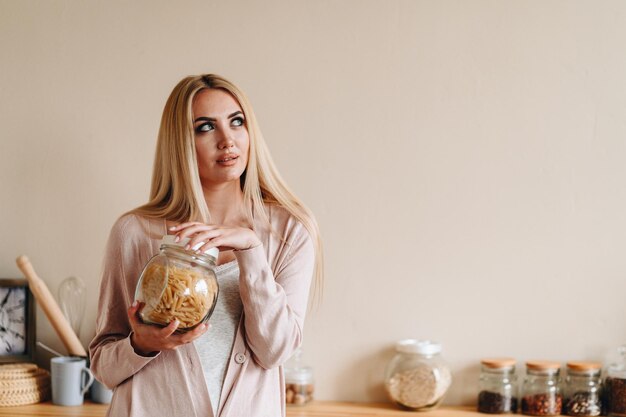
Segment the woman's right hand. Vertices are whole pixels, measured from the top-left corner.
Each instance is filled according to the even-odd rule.
[[[137,354],[144,356],[153,356],[160,351],[165,350],[171,350],[183,345],[191,342],[199,337],[206,332],[208,328],[208,324],[201,324],[191,331],[179,334],[174,333],[180,323],[176,320],[170,322],[168,326],[162,328],[152,325],[145,324],[140,321],[138,314],[144,304],[136,301],[128,308],[128,316],[132,330],[131,343]]]

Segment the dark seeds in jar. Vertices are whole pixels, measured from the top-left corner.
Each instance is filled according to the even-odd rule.
[[[515,413],[517,410],[517,398],[510,396],[501,395],[501,394],[488,391],[480,391],[478,398],[478,411],[484,413],[492,414]]]
[[[539,394],[533,395],[524,396],[521,403],[522,413],[528,415],[542,416],[553,415],[560,415],[562,408],[562,397],[558,394],[554,395],[546,394]]]
[[[607,377],[606,382],[607,410],[609,414],[626,416],[626,379]]]
[[[602,410],[600,398],[597,395],[587,392],[580,391],[575,393],[565,401],[563,413],[572,416],[600,416]]]

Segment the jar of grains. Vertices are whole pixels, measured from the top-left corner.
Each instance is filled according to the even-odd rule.
[[[451,373],[447,364],[441,355],[442,347],[439,343],[428,341],[420,341],[412,339],[399,341],[396,345],[396,354],[388,364],[385,377],[385,387],[391,399],[400,406],[410,410],[428,410],[436,407],[442,400],[451,383]]]
[[[212,313],[216,303],[218,294],[218,282],[214,271],[218,252],[217,248],[212,248],[204,253],[197,253],[192,250],[184,250],[189,239],[184,239],[179,242],[174,241],[175,235],[165,235],[162,240],[159,253],[149,260],[143,270],[136,287],[135,300],[145,304],[138,314],[144,323],[166,326],[173,320],[179,320],[178,332],[186,332],[207,321]]]
[[[284,368],[285,386],[285,400],[287,405],[305,405],[313,399],[314,387],[312,368],[303,365],[302,358],[302,349],[298,348],[290,360],[286,363]]]
[[[559,415],[562,410],[562,398],[559,387],[559,381],[560,365],[558,362],[540,361],[530,361],[526,363],[526,375],[522,387],[521,409],[523,414],[538,416],[546,416]]]
[[[593,362],[567,362],[567,373],[563,385],[563,414],[574,416],[597,416],[601,415],[602,409],[601,375],[601,364]]]
[[[607,377],[605,381],[605,386],[606,410],[609,416],[617,416],[622,417],[626,416],[626,345],[618,347],[618,352],[620,356],[619,360],[608,367],[607,372]]]
[[[479,382],[478,411],[484,413],[493,414],[516,413],[518,404],[517,393],[517,378],[515,374],[515,360],[508,358],[498,358],[496,359],[483,359],[481,362],[481,370]]]

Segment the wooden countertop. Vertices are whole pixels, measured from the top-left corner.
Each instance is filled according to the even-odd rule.
[[[401,416],[406,417],[414,416],[423,417],[484,417],[485,415],[477,412],[474,407],[443,407],[426,412],[414,412],[404,411],[391,404],[385,403],[362,403],[340,402],[313,402],[302,407],[291,406],[287,408],[287,417],[397,417]]]
[[[360,403],[316,401],[301,407],[295,406],[287,406],[287,417],[392,417],[416,415],[427,417],[485,417],[479,413],[472,407],[444,407],[424,413],[402,411],[390,404],[372,403]],[[82,406],[71,407],[57,406],[47,402],[33,405],[13,407],[0,407],[0,416],[23,417],[63,417],[67,416],[82,417],[105,417],[107,406],[86,401]]]

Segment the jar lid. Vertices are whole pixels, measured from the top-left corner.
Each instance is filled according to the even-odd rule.
[[[619,358],[615,358],[617,361],[609,364],[608,369],[609,376],[621,378],[626,380],[626,345],[622,345],[617,348],[617,351],[620,356]]]
[[[285,367],[284,372],[285,382],[288,383],[304,384],[308,384],[312,383],[313,375],[312,368],[308,367],[289,368]]]
[[[176,235],[164,235],[161,242],[161,245],[175,246],[183,248],[189,243],[190,239],[188,238],[184,238],[177,242],[175,241]],[[218,248],[213,247],[202,252],[207,255],[208,255],[217,259],[219,252]],[[190,249],[192,250],[198,250],[202,246],[203,246],[205,242],[200,242]]]
[[[536,370],[540,371],[545,370],[556,370],[560,369],[561,364],[559,362],[547,361],[536,360],[534,361],[527,361],[526,364],[527,369],[532,370]]]
[[[440,353],[442,351],[442,347],[440,343],[435,342],[428,340],[405,339],[396,343],[396,351],[404,353],[418,354],[425,355],[432,355]]]
[[[594,362],[572,361],[571,362],[567,362],[566,367],[570,370],[581,372],[595,371],[599,370],[603,367],[601,363]]]
[[[516,360],[512,358],[490,358],[486,359],[482,359],[481,364],[489,368],[494,369],[505,369],[514,367],[516,363]]]

